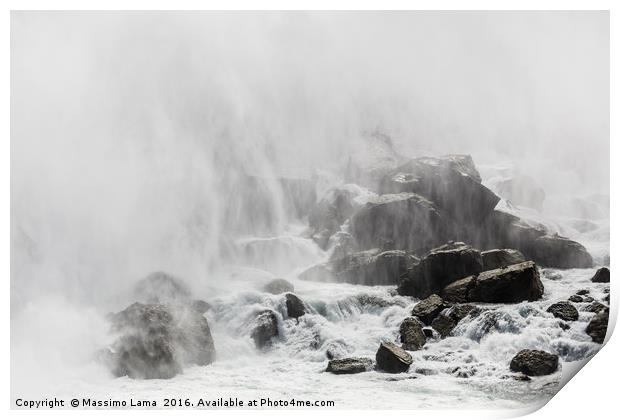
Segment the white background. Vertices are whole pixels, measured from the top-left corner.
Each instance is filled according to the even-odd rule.
[[[2,198],[0,231],[2,235],[1,265],[4,282],[2,329],[3,344],[0,348],[4,362],[2,392],[5,397],[4,408],[10,417],[37,417],[82,418],[86,415],[95,417],[150,418],[186,416],[203,418],[223,417],[227,418],[246,417],[270,419],[296,417],[316,420],[317,416],[340,418],[344,415],[376,419],[382,416],[437,418],[504,418],[526,413],[467,410],[449,411],[396,412],[315,410],[277,411],[177,411],[173,413],[164,411],[117,411],[113,413],[102,411],[43,411],[9,410],[10,364],[9,350],[10,304],[10,266],[9,218],[10,208],[10,129],[9,125],[10,91],[9,53],[10,45],[10,10],[89,9],[173,9],[223,9],[227,10],[242,9],[313,9],[328,10],[373,9],[492,10],[610,10],[611,50],[611,136],[610,147],[612,192],[616,187],[616,182],[619,178],[619,169],[613,164],[619,164],[617,141],[618,87],[617,81],[618,67],[618,15],[620,8],[611,1],[388,1],[291,1],[152,1],[8,1],[1,22],[2,46],[4,50],[2,72],[2,130],[3,136],[0,166]],[[618,360],[620,353],[619,338],[615,336],[611,338],[599,353],[544,407],[528,415],[529,419],[572,418],[591,419],[617,418],[620,372]],[[616,218],[611,219],[611,259],[616,261],[616,247],[617,229]],[[610,323],[615,326],[619,299],[612,281],[612,310]],[[611,213],[616,214],[617,204],[616,195],[611,194]]]

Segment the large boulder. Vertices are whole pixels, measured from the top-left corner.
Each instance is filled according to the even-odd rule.
[[[185,282],[179,278],[164,272],[158,271],[150,274],[136,283],[133,290],[133,298],[138,301],[144,303],[179,304],[189,304],[191,297],[191,293],[189,288]]]
[[[426,342],[426,336],[423,331],[423,325],[414,317],[407,317],[400,325],[399,331],[403,349],[412,351],[421,349]]]
[[[520,372],[526,375],[535,376],[549,375],[557,371],[559,364],[559,356],[538,350],[527,350],[522,350],[510,361],[510,369],[513,371]]]
[[[382,251],[378,249],[353,253],[344,257],[311,267],[299,275],[300,279],[319,281],[344,282],[353,284],[374,285],[395,285],[399,283],[401,277],[407,269],[418,261],[414,256],[404,251],[395,250],[389,251]]]
[[[555,317],[565,321],[574,321],[578,320],[579,316],[577,309],[570,303],[566,301],[562,301],[553,304],[548,307],[546,311],[550,313]]]
[[[433,319],[444,309],[448,306],[438,294],[434,294],[416,304],[412,310],[412,316],[419,318],[425,325],[430,325]]]
[[[287,314],[289,318],[298,318],[302,316],[308,312],[305,304],[300,298],[295,295],[291,293],[286,293],[285,298],[285,302],[287,310]]]
[[[326,371],[335,374],[351,374],[360,373],[372,370],[373,366],[373,362],[372,359],[364,357],[360,357],[358,358],[349,358],[330,360],[326,369]]]
[[[516,264],[503,268],[483,272],[478,275],[470,276],[452,283],[444,288],[441,295],[446,301],[455,302],[518,303],[524,301],[532,301],[540,299],[544,291],[543,285],[540,280],[538,271],[535,263],[531,261]]]
[[[555,234],[549,234],[543,226],[534,225],[507,212],[494,210],[485,220],[479,228],[468,229],[464,236],[471,242],[482,248],[508,248],[520,251],[527,259],[532,260],[541,266],[567,269],[572,268],[590,268],[593,263],[592,257],[583,246],[577,242]]]
[[[431,251],[426,255],[403,276],[398,290],[398,294],[421,298],[425,298],[434,293],[438,293],[446,286],[455,280],[479,273],[483,270],[483,262],[480,251],[462,243],[449,243]]]
[[[412,356],[392,342],[382,342],[376,354],[376,364],[378,369],[390,373],[399,373],[406,372],[409,368],[413,361]]]
[[[257,348],[261,349],[271,344],[272,339],[279,335],[278,326],[278,320],[276,314],[270,310],[265,310],[258,313],[256,317],[255,324],[251,332],[251,336]]]
[[[419,195],[411,193],[403,193],[399,194],[388,194],[379,196],[370,200],[351,217],[351,231],[359,249],[370,249],[374,248],[410,250],[416,252],[420,250],[428,250],[456,237],[457,227],[450,218],[444,216],[435,206],[432,202]]]
[[[609,310],[603,310],[595,315],[589,323],[586,328],[586,333],[591,337],[594,342],[601,344],[604,342],[607,332],[607,328],[609,321]]]
[[[446,158],[440,158],[424,157],[413,159],[395,169],[382,180],[379,190],[380,194],[416,193],[430,200],[438,207],[460,222],[475,223],[480,221],[495,208],[500,198],[480,182],[480,178],[470,157],[459,159],[454,156]]]
[[[111,345],[112,356],[109,360],[111,370],[117,376],[126,376],[143,379],[170,378],[181,372],[183,366],[190,364],[205,365],[213,362],[215,358],[215,348],[207,320],[199,313],[187,306],[172,306],[157,304],[134,303],[124,310],[110,317],[113,332],[118,335],[118,339]]]
[[[461,320],[469,315],[473,317],[480,313],[480,309],[475,306],[468,304],[459,304],[453,306],[444,313],[439,314],[432,322],[431,325],[435,331],[439,333],[442,338],[447,337],[458,324]]]
[[[543,207],[543,203],[545,199],[545,191],[533,178],[527,175],[519,175],[512,178],[501,181],[496,186],[498,194],[512,203],[521,206],[532,208],[541,211]]]
[[[609,268],[605,267],[602,267],[597,270],[595,274],[592,278],[591,281],[597,283],[609,283],[610,281],[610,272]]]
[[[608,306],[596,301],[594,301],[588,305],[583,308],[583,311],[588,312],[592,312],[597,313],[609,310]]]
[[[331,188],[317,204],[312,207],[308,216],[308,223],[312,230],[314,235],[318,235],[319,238],[325,236],[329,237],[340,229],[341,225],[349,218],[359,206],[354,200],[355,194],[353,191],[343,188]],[[323,242],[322,249],[327,245],[327,241]]]
[[[483,264],[483,271],[487,271],[527,261],[520,251],[512,249],[494,249],[492,250],[488,250],[481,253]]]
[[[293,284],[288,281],[284,279],[278,279],[274,279],[265,284],[263,288],[264,291],[273,294],[280,294],[288,292],[293,292],[294,288]]]

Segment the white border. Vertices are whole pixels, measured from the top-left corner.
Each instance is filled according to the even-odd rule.
[[[3,26],[2,34],[5,63],[2,67],[3,84],[2,89],[3,106],[2,131],[5,135],[0,156],[2,178],[1,187],[5,200],[1,209],[3,222],[1,226],[3,236],[1,260],[5,282],[4,315],[2,322],[2,337],[9,337],[10,320],[9,265],[10,246],[9,237],[10,153],[9,132],[10,84],[9,58],[10,44],[10,10],[149,10],[313,10],[398,10],[402,9],[429,10],[610,10],[611,28],[611,116],[618,115],[618,85],[613,77],[620,70],[614,48],[618,46],[618,20],[613,1],[598,0],[588,1],[567,0],[563,1],[541,0],[503,1],[475,0],[463,1],[447,0],[425,1],[385,0],[380,2],[343,0],[254,1],[246,0],[215,1],[181,0],[173,1],[151,0],[133,0],[83,1],[71,0],[59,1],[26,0],[22,1],[7,1],[7,8],[2,20]],[[616,381],[620,378],[617,357],[620,347],[617,337],[612,337],[599,354],[544,407],[529,416],[534,419],[546,419],[550,416],[566,418],[607,418],[613,416],[617,395]],[[409,416],[420,416],[435,418],[499,418],[527,413],[523,412],[476,410],[445,411],[427,410],[422,413],[339,410],[325,411],[312,410],[296,411],[232,411],[177,411],[173,413],[165,411],[118,411],[112,414],[124,418],[174,416],[227,417],[248,416],[269,419],[293,416],[314,419],[318,416],[340,416],[350,414],[368,418],[382,415]],[[86,415],[99,418],[108,416],[111,412],[74,410],[70,411],[41,411],[9,410],[9,417],[82,418]],[[0,349],[6,366],[2,388],[5,399],[5,410],[9,409],[10,364],[8,339]],[[618,146],[610,140],[611,181],[618,180]],[[616,261],[615,245],[618,231],[614,217],[611,221],[611,259]],[[617,317],[618,299],[617,293],[612,293],[612,321],[614,325]],[[617,119],[611,118],[611,139],[617,139]],[[611,214],[617,214],[616,195],[611,195]]]

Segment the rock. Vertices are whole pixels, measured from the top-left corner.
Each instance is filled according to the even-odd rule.
[[[351,232],[360,250],[373,248],[409,250],[427,250],[446,242],[454,237],[459,229],[450,218],[445,217],[430,201],[416,194],[410,193],[382,195],[372,199],[353,215],[351,219]]]
[[[433,330],[432,328],[424,327],[422,330],[424,334],[427,338],[433,338],[434,335]]]
[[[382,342],[376,354],[376,360],[377,368],[388,373],[397,373],[406,372],[409,368],[413,361],[412,356],[392,342]]]
[[[300,278],[306,280],[323,281],[344,282],[353,284],[374,285],[394,285],[399,283],[401,277],[407,269],[418,261],[414,256],[404,251],[394,250],[381,252],[379,248],[350,254],[345,257],[312,267],[300,274]]]
[[[595,300],[590,296],[583,296],[582,298],[583,302],[588,303],[592,302]]]
[[[307,312],[305,303],[301,299],[295,295],[291,293],[287,293],[285,296],[286,302],[287,314],[289,318],[298,318],[302,316]]]
[[[401,323],[399,331],[403,349],[413,351],[418,350],[423,347],[426,342],[426,336],[423,331],[423,326],[415,317],[408,317]]]
[[[609,305],[610,301],[610,295],[608,292],[604,298],[604,299]]]
[[[582,296],[578,295],[573,295],[568,298],[568,301],[575,303],[580,303],[584,302],[584,298]]]
[[[577,290],[576,295],[584,296],[582,295],[588,295],[590,293],[589,290],[583,289],[578,291]]]
[[[327,235],[327,238],[339,230],[341,226],[354,212],[360,206],[354,202],[355,192],[344,188],[333,188],[326,193],[323,199],[316,204],[310,211],[308,218],[308,223],[315,233],[319,233],[323,236]],[[321,246],[324,250],[327,246]],[[327,240],[324,244],[327,245]]]
[[[456,280],[481,272],[483,268],[481,252],[460,242],[458,243],[449,243],[431,251],[426,255],[405,274],[398,289],[399,294],[421,298],[425,298],[435,293],[439,293],[445,286]]]
[[[458,304],[451,307],[448,312],[448,316],[454,320],[457,323],[469,315],[473,318],[479,315],[481,312],[480,308],[470,304]]]
[[[610,309],[605,305],[599,302],[593,302],[582,309],[586,312],[592,312],[597,313],[608,310]]]
[[[432,326],[440,335],[443,338],[447,337],[457,324],[455,320],[450,317],[446,315],[440,314],[432,321]]]
[[[441,311],[447,307],[446,303],[443,300],[440,296],[434,294],[421,301],[415,305],[412,311],[412,316],[418,317],[425,325],[430,325],[432,321]]]
[[[524,206],[541,211],[545,197],[545,193],[541,186],[531,177],[526,175],[518,175],[514,177],[500,182],[496,186],[498,194],[512,203],[520,206]]]
[[[536,350],[526,350],[528,349],[519,351],[517,354],[510,362],[510,369],[513,371],[520,372],[529,376],[539,376],[551,374],[558,370],[559,362],[559,356],[542,351]]]
[[[530,260],[523,263],[515,264],[504,268],[482,272],[476,276],[470,276],[452,283],[444,288],[441,295],[445,301],[462,303],[469,302],[506,303],[515,303],[538,300],[544,292],[544,288],[540,280],[536,264]]]
[[[610,281],[610,272],[609,268],[605,267],[602,267],[597,270],[595,274],[592,278],[591,281],[597,283],[609,283]]]
[[[376,191],[380,182],[383,177],[398,166],[402,162],[402,158],[395,151],[390,136],[384,133],[376,131],[365,134],[356,145],[359,147],[348,159],[345,171],[345,180],[368,188],[372,190]]]
[[[520,251],[512,249],[495,249],[493,250],[484,251],[481,253],[483,265],[483,271],[488,271],[527,261]]]
[[[330,372],[336,374],[351,374],[360,373],[372,370],[373,366],[373,362],[371,358],[361,357],[359,358],[349,358],[333,360],[330,360],[326,369],[326,372]]]
[[[114,356],[112,371],[117,376],[128,376],[132,378],[151,379],[166,379],[174,376],[182,371],[182,367],[188,364],[207,365],[215,360],[215,349],[207,320],[199,313],[186,306],[169,306],[158,304],[149,304],[135,303],[124,310],[111,316],[112,331],[120,336],[111,346]]]
[[[147,303],[176,304],[188,304],[191,298],[191,293],[189,287],[180,279],[162,271],[158,271],[150,274],[146,277],[136,283],[133,292],[133,296],[138,302]]]
[[[257,348],[261,349],[267,346],[271,343],[271,340],[279,335],[278,328],[278,322],[276,314],[270,310],[265,310],[258,313],[256,317],[255,325],[252,331],[251,336]]]
[[[273,279],[266,284],[263,288],[264,291],[273,294],[280,294],[288,292],[293,292],[294,288],[293,284],[288,281],[284,279]]]
[[[211,307],[211,305],[205,301],[203,300],[192,300],[190,304],[191,308],[197,312],[201,314],[203,314],[208,311]]]
[[[596,314],[589,323],[586,328],[586,333],[591,337],[594,342],[601,344],[604,342],[606,336],[609,319],[609,312],[607,309]]]
[[[573,268],[590,268],[593,263],[592,257],[582,245],[565,237],[548,234],[543,226],[535,226],[518,217],[503,211],[494,210],[484,221],[481,226],[467,233],[468,240],[472,243],[483,248],[507,248],[519,250],[527,259],[532,260],[544,267],[551,267],[564,269]]]
[[[579,317],[578,311],[573,305],[565,301],[555,303],[548,307],[546,311],[552,314],[557,318],[561,319],[565,321],[576,321]]]
[[[397,168],[382,179],[379,189],[380,194],[414,193],[424,197],[436,204],[437,207],[449,214],[457,220],[463,222],[480,221],[494,209],[500,199],[490,190],[479,182],[480,177],[471,159],[441,158],[422,157],[413,159]]]

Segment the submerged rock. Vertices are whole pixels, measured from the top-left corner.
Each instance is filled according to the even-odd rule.
[[[484,251],[481,253],[483,265],[483,271],[488,271],[527,261],[520,251],[512,249],[495,249],[493,250]]]
[[[257,348],[261,349],[269,345],[273,339],[279,335],[278,328],[278,322],[276,314],[270,310],[264,310],[257,314],[254,327],[252,331],[251,336]]]
[[[382,194],[409,193],[418,194],[435,203],[437,207],[448,213],[453,218],[462,222],[480,221],[495,208],[500,198],[480,182],[480,177],[470,156],[459,157],[454,156],[445,158],[424,157],[413,159],[397,168],[381,180],[379,191]]]
[[[407,317],[401,324],[399,329],[401,342],[402,342],[402,348],[406,350],[413,351],[418,350],[423,347],[426,342],[426,336],[423,330],[423,326],[415,317]]]
[[[565,321],[576,321],[579,317],[578,311],[573,305],[565,301],[555,303],[548,307],[546,311],[554,315],[554,317],[561,319]]]
[[[109,366],[116,376],[128,376],[132,378],[149,379],[165,379],[170,378],[181,372],[184,365],[190,364],[205,365],[215,361],[215,349],[207,320],[199,313],[186,306],[173,307],[159,304],[149,304],[135,303],[124,310],[110,317],[113,331],[121,336],[111,345],[113,356]]]
[[[412,316],[418,317],[424,324],[429,325],[432,321],[441,311],[447,307],[447,305],[440,296],[434,294],[421,301],[415,305],[412,311]]]
[[[594,342],[601,344],[604,342],[606,336],[609,319],[609,312],[607,309],[596,314],[589,323],[586,328],[586,333],[591,337]]]
[[[605,267],[602,267],[597,270],[595,274],[592,278],[591,281],[597,283],[609,283],[610,281],[610,272],[609,268]]]
[[[446,242],[452,238],[457,228],[450,218],[446,217],[435,207],[433,203],[419,195],[411,193],[381,195],[371,200],[355,213],[351,219],[351,232],[359,248],[364,249],[381,248],[379,249],[427,250]]]
[[[372,370],[373,366],[373,362],[372,359],[364,357],[358,358],[350,358],[330,360],[326,369],[326,372],[330,372],[336,374],[353,374],[360,373]]]
[[[273,279],[266,284],[263,288],[263,290],[269,293],[274,294],[280,294],[288,292],[293,292],[294,288],[293,284],[288,281],[284,279]]]
[[[388,373],[397,373],[406,372],[409,368],[413,361],[412,356],[392,342],[382,342],[376,354],[376,360],[377,368]]]
[[[192,300],[190,304],[191,308],[198,312],[198,313],[203,314],[208,311],[211,307],[211,305],[205,301],[203,300]]]
[[[301,299],[295,295],[291,293],[287,293],[285,296],[286,306],[287,310],[287,314],[289,318],[298,318],[302,316],[307,312],[305,303]]]
[[[520,372],[529,376],[537,376],[548,375],[557,371],[559,364],[559,356],[542,351],[536,350],[530,350],[526,349],[519,352],[517,354],[510,362],[510,369],[513,371]]]
[[[399,294],[421,298],[425,298],[435,293],[439,293],[445,286],[456,280],[481,272],[483,268],[481,252],[461,242],[446,244],[431,251],[425,256],[404,275],[398,290]]]
[[[401,276],[409,267],[418,261],[416,257],[404,251],[395,250],[382,252],[378,248],[351,254],[344,257],[311,267],[299,275],[300,279],[319,281],[343,282],[352,284],[375,285],[397,285]]]
[[[531,261],[512,265],[504,268],[482,272],[476,276],[470,276],[452,283],[443,290],[441,295],[446,301],[462,303],[470,302],[505,303],[515,303],[538,300],[544,292],[544,288],[540,280],[536,264]]]

